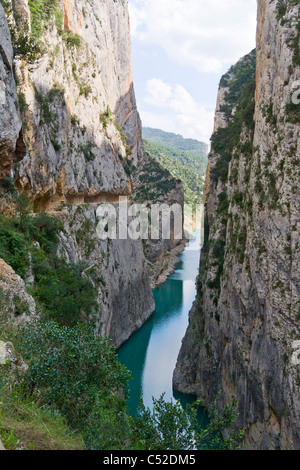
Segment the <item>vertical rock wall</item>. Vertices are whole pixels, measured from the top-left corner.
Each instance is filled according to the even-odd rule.
[[[130,30],[127,1],[88,0],[58,0],[51,2],[34,2],[30,5],[27,0],[13,0],[4,4],[12,35],[12,46],[3,9],[0,4],[0,105],[5,112],[0,117],[0,177],[8,172],[14,162],[26,153],[25,159],[13,167],[16,188],[32,200],[36,212],[46,211],[63,221],[64,229],[60,234],[59,255],[72,263],[83,262],[87,267],[83,275],[89,278],[98,291],[96,319],[97,330],[112,338],[114,345],[118,347],[149,318],[155,308],[141,241],[103,241],[98,239],[96,231],[97,224],[96,209],[99,203],[116,203],[120,195],[129,197],[132,192],[131,163],[136,164],[143,156],[140,118],[137,111],[132,80]],[[95,266],[101,275],[95,280],[91,273]],[[26,144],[21,147],[21,125]],[[17,91],[13,75],[13,48]]]
[[[253,68],[254,55],[246,56],[221,79],[216,116],[216,122],[206,186],[206,205],[205,244],[202,252],[197,298],[190,315],[190,324],[184,340],[174,375],[174,385],[178,390],[197,394],[207,405],[216,395],[219,389],[223,392],[219,405],[237,399],[239,416],[237,427],[246,426],[245,447],[256,449],[300,449],[300,366],[292,360],[296,342],[300,337],[300,290],[299,207],[300,203],[299,184],[299,105],[292,102],[292,96],[300,76],[299,49],[299,2],[289,1],[258,0],[258,15],[256,72]]]
[[[18,101],[13,71],[13,53],[9,30],[6,17],[2,6],[0,3],[0,117],[0,180],[10,171],[13,163],[21,160],[25,154],[25,149],[22,137],[21,126],[21,119],[18,107]]]

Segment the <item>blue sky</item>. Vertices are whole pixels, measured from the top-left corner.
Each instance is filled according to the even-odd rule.
[[[257,9],[256,0],[129,0],[132,41],[133,75],[138,107],[144,125],[161,129],[204,141],[208,143],[212,132],[218,85],[221,77],[236,61],[255,47],[256,21]]]

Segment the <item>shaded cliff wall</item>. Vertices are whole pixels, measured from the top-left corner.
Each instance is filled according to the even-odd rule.
[[[174,376],[174,385],[177,390],[197,394],[207,405],[222,389],[221,405],[235,398],[238,404],[238,427],[246,426],[245,444],[248,449],[300,449],[300,366],[293,363],[294,342],[300,338],[299,293],[299,155],[299,106],[291,101],[295,83],[300,78],[299,57],[299,1],[278,2],[269,0],[258,0],[257,56],[256,65],[254,52],[244,58],[221,79],[216,115],[216,120],[206,184],[205,244],[202,250],[197,299],[190,314],[190,324],[183,342]]]
[[[184,190],[181,180],[174,178],[171,173],[155,160],[155,159],[145,152],[143,160],[136,166],[133,175],[133,183],[134,189],[132,197],[133,202],[145,204],[149,209],[152,204],[166,205],[170,207],[174,204],[181,207],[181,211],[183,214],[184,204]],[[151,239],[143,240],[143,246],[152,288],[164,282],[168,276],[174,271],[176,264],[180,260],[177,256],[184,248],[185,244],[183,226],[184,221],[182,216],[182,234],[175,233],[175,224],[174,215],[171,214],[170,223],[170,239],[163,239],[161,235],[159,239]]]

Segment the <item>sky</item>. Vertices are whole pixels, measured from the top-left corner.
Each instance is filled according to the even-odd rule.
[[[209,143],[212,131],[218,87],[221,76],[242,57],[255,47],[257,5],[256,0],[128,0],[130,13],[132,44],[133,76],[138,108],[144,125],[183,135],[186,138],[192,138]]]

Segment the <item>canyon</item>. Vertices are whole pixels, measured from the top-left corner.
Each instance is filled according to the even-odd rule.
[[[126,0],[76,0],[38,1],[35,9],[29,0],[2,0],[0,7],[0,210],[6,259],[0,260],[0,288],[1,314],[18,325],[39,318],[41,308],[34,294],[35,273],[47,268],[50,254],[62,271],[70,266],[78,276],[81,296],[85,288],[95,293],[94,317],[96,333],[110,338],[117,349],[148,321],[155,308],[152,290],[173,270],[177,254],[184,248],[185,240],[151,240],[100,240],[97,235],[97,205],[103,203],[116,204],[120,195],[133,202],[178,204],[184,206],[183,184],[143,150],[141,122],[136,104],[132,74],[129,14]],[[292,359],[300,331],[299,240],[299,105],[291,101],[300,78],[299,47],[299,0],[258,0],[257,47],[229,70],[221,79],[217,101],[214,130],[204,192],[205,214],[204,240],[197,283],[197,293],[173,377],[174,389],[197,396],[206,408],[218,396],[219,409],[234,399],[239,413],[235,429],[245,428],[245,449],[300,449],[300,369]],[[33,220],[37,220],[36,239],[22,246],[22,237],[11,222],[16,214],[26,215],[28,202]],[[6,250],[7,236],[16,252],[12,258]],[[40,234],[46,221],[49,232],[47,241]],[[27,265],[21,264],[18,256],[24,256]],[[57,240],[52,233],[58,227]],[[18,274],[11,264],[19,268]]]

